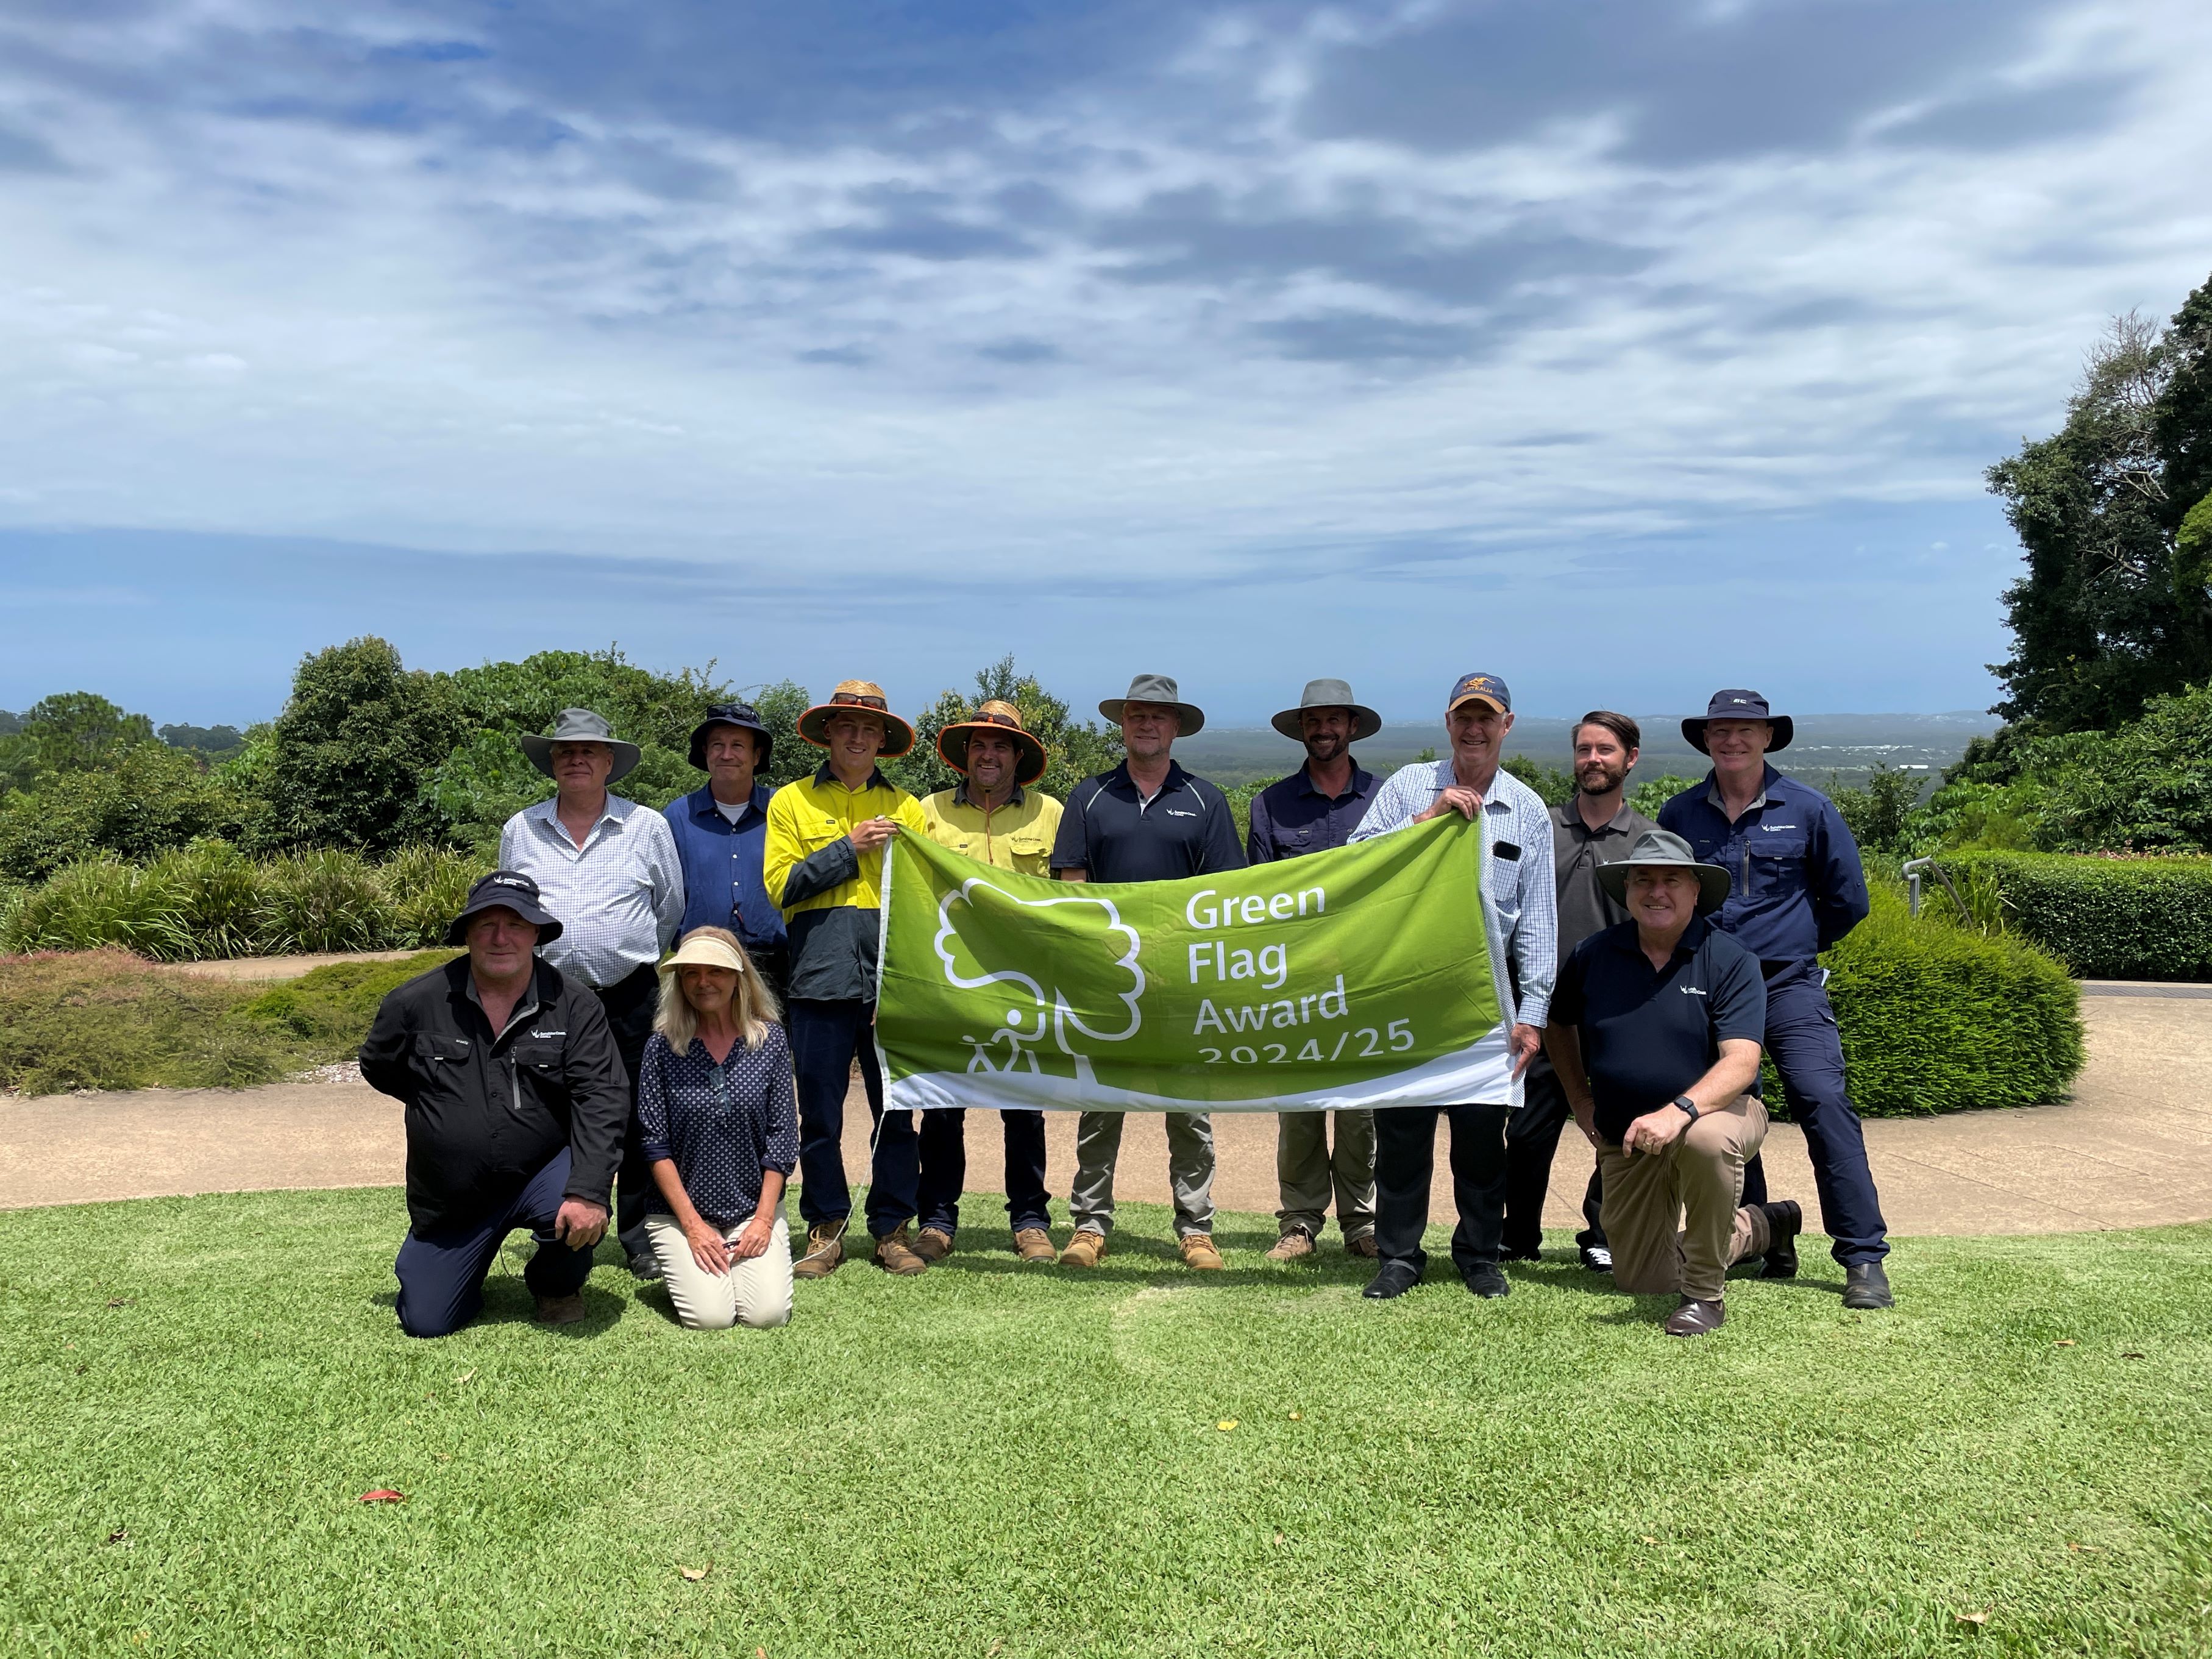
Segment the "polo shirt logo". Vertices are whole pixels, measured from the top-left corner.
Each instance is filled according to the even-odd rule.
[[[1193,818],[1200,816],[1195,812],[1177,809],[1169,808],[1164,810],[1168,816],[1172,816]]]
[[[1679,988],[1682,994],[1703,997],[1707,994],[1703,988],[1690,985],[1684,985]]]

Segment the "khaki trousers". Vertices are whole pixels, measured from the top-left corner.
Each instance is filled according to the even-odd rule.
[[[1708,1110],[1662,1153],[1628,1155],[1619,1145],[1601,1149],[1602,1226],[1613,1250],[1614,1281],[1625,1291],[1638,1294],[1678,1293],[1691,1299],[1717,1302],[1723,1298],[1727,1267],[1735,1261],[1765,1253],[1771,1231],[1763,1212],[1740,1206],[1745,1164],[1763,1143],[1769,1122],[1763,1103],[1747,1094],[1726,1107]]]
[[[1276,1212],[1282,1232],[1298,1228],[1318,1238],[1333,1199],[1340,1230],[1346,1242],[1374,1233],[1376,1133],[1374,1113],[1370,1109],[1279,1113],[1277,1160],[1281,1208]],[[1328,1135],[1332,1118],[1334,1130],[1334,1150]]]
[[[722,1330],[739,1323],[751,1328],[769,1328],[787,1324],[792,1311],[793,1284],[788,1231],[779,1217],[765,1251],[758,1257],[732,1263],[727,1274],[711,1274],[698,1266],[681,1226],[667,1213],[648,1213],[643,1224],[680,1322],[687,1329]],[[723,1231],[726,1240],[733,1243],[743,1231],[742,1222]]]

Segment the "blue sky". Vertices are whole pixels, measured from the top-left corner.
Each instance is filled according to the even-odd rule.
[[[302,652],[374,630],[424,667],[612,641],[657,666],[709,659],[739,682],[866,674],[914,706],[1007,650],[1079,702],[1117,691],[1134,669],[1171,672],[1221,720],[1257,720],[1314,674],[1340,673],[1391,715],[1429,713],[1462,669],[1494,668],[1534,713],[1689,708],[1725,682],[1810,711],[1980,707],[2016,550],[1979,477],[1988,462],[2057,422],[2084,349],[2115,312],[2168,313],[2212,270],[2212,13],[2198,3],[2074,5],[2022,0],[1577,0],[1577,3],[666,3],[498,5],[295,0],[15,0],[0,24],[0,708],[82,685],[170,720],[243,720],[272,713]]]

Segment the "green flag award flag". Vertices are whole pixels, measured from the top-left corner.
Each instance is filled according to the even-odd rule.
[[[1142,884],[1071,884],[995,870],[906,832],[895,837],[887,860],[876,1035],[890,1109],[1025,1108],[1136,1110],[1304,1109],[1509,1101],[1510,1059],[1480,899],[1481,828],[1453,813],[1354,846],[1218,875]]]

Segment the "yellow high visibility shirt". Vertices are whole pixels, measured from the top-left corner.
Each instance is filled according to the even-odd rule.
[[[1009,802],[988,812],[967,802],[964,785],[933,793],[922,801],[921,808],[930,838],[950,849],[994,866],[1027,875],[1050,877],[1049,860],[1062,815],[1062,803],[1033,788],[1017,788]]]
[[[845,854],[817,862],[793,884],[793,873],[845,838],[855,824],[873,817],[889,817],[915,833],[928,833],[916,798],[873,772],[860,790],[847,788],[825,763],[812,776],[787,784],[775,793],[769,805],[763,853],[763,878],[769,895],[789,917],[805,911],[842,908],[881,908],[883,849],[857,854],[848,846]],[[819,885],[825,872],[842,876],[832,885]]]

